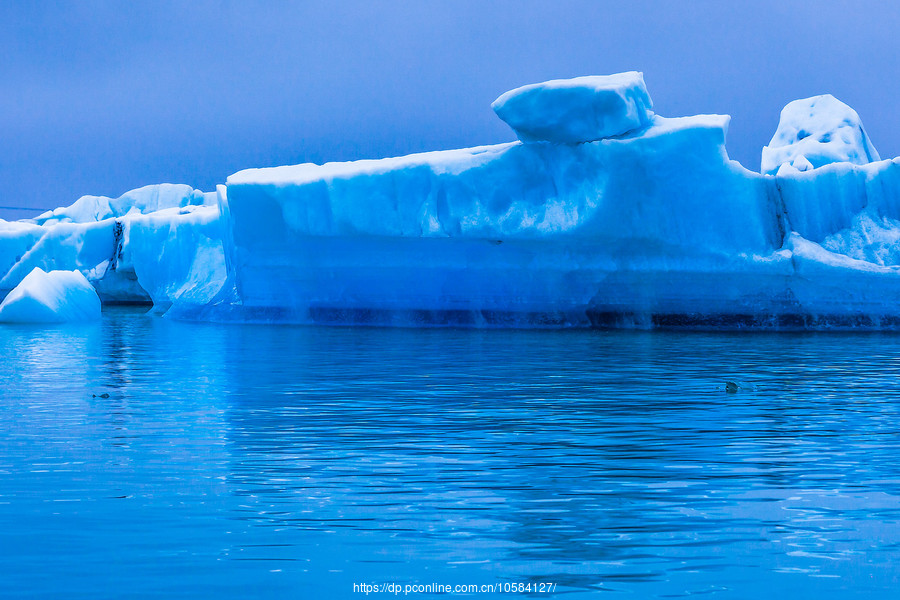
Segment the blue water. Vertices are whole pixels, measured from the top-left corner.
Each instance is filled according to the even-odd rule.
[[[576,331],[550,332],[237,326],[179,323],[121,309],[108,311],[97,325],[52,328],[0,327],[0,597],[173,598],[185,597],[362,598],[353,583],[464,584],[552,582],[559,597],[576,598],[617,591],[609,597],[669,598],[700,594],[715,598],[889,598],[900,585],[900,336],[873,334],[727,334]],[[739,394],[724,393],[726,379],[746,382]]]

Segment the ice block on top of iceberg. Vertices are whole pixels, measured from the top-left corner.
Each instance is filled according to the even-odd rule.
[[[644,82],[642,73],[633,71],[606,76],[587,76],[528,85],[504,93],[492,103],[492,108],[500,118],[513,128],[520,140],[527,142],[546,141],[560,143],[583,143],[616,136],[645,127],[650,123],[652,115],[652,103]]]
[[[856,111],[829,94],[792,101],[782,110],[778,127],[771,141],[762,151],[761,170],[762,174],[776,174],[783,165],[787,164],[799,171],[806,171],[836,162],[845,162],[862,165],[881,160],[870,140]]]
[[[0,306],[0,322],[13,323],[60,323],[96,320],[100,318],[100,300],[94,289],[80,271],[52,271],[48,272],[36,267],[9,293]]]

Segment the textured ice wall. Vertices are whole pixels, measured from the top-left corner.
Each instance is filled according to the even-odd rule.
[[[635,135],[583,144],[518,143],[373,161],[241,171],[228,179],[229,226],[233,234],[235,283],[247,318],[313,321],[433,322],[438,323],[588,325],[592,308],[620,312],[625,302],[672,311],[715,301],[723,308],[746,291],[738,282],[722,293],[719,280],[696,276],[688,287],[669,274],[761,271],[765,277],[782,275],[770,262],[761,266],[752,258],[782,244],[783,234],[765,179],[728,160],[723,149],[728,118],[714,115],[674,119],[654,117],[650,127]],[[665,279],[652,286],[621,277],[628,271]]]

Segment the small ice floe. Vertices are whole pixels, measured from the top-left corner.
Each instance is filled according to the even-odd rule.
[[[0,305],[0,322],[13,323],[60,323],[98,320],[101,315],[101,303],[95,290],[80,271],[53,271],[47,272],[36,266],[6,297]]]

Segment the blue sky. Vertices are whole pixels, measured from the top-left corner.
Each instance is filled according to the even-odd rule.
[[[773,134],[781,107],[791,99],[829,92],[856,108],[882,158],[900,155],[900,114],[896,109],[900,69],[895,32],[900,20],[900,2],[790,1],[725,2],[719,1],[491,1],[159,2],[0,2],[0,206],[51,207],[68,204],[84,194],[118,195],[137,186],[162,182],[187,183],[208,191],[234,171],[250,167],[377,157],[509,141],[515,136],[491,111],[490,102],[507,89],[546,79],[642,70],[658,114],[728,113],[733,116],[728,143],[730,156],[757,170],[760,150]],[[21,218],[34,213],[0,210],[0,217]]]

